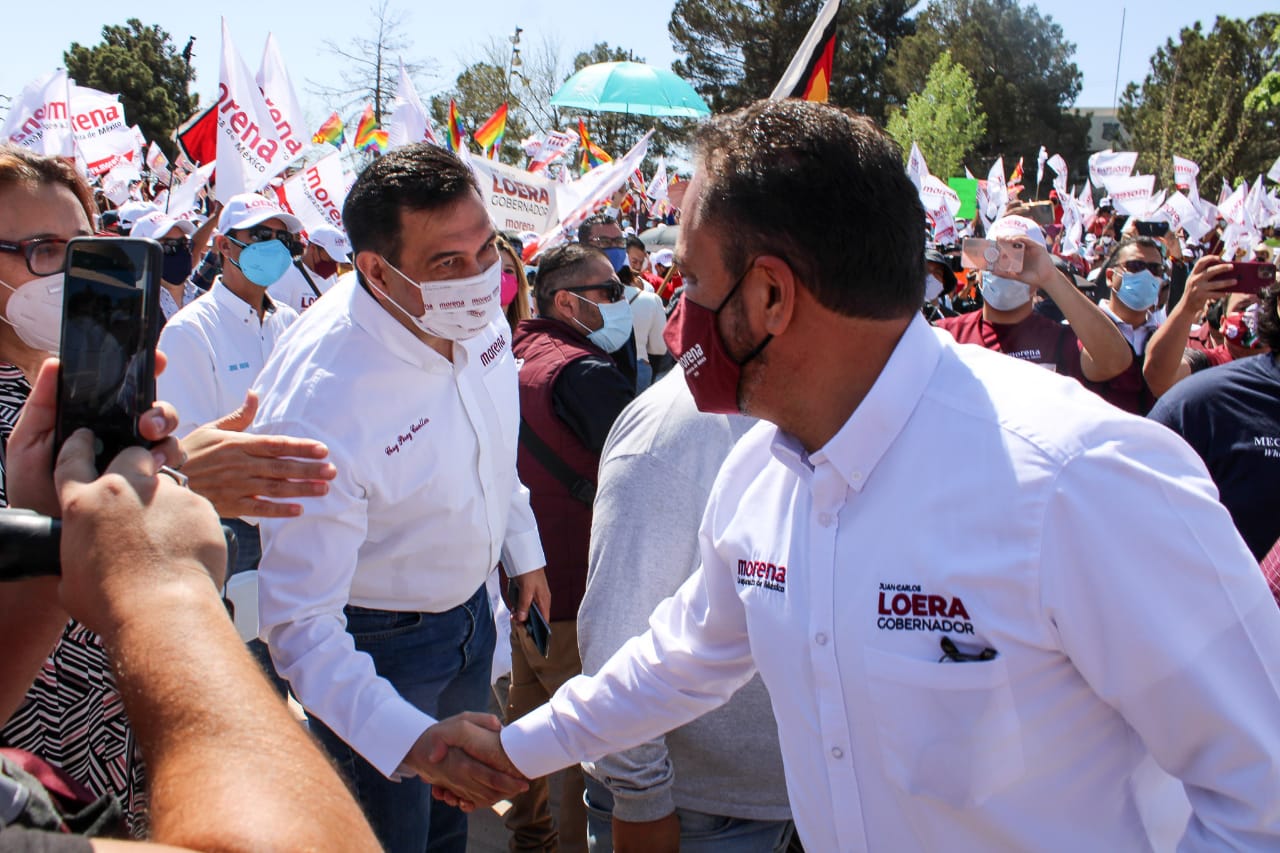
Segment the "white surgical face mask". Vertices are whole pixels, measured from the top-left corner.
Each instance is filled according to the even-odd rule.
[[[388,296],[387,301],[408,317],[418,328],[431,335],[449,340],[462,341],[476,336],[501,314],[501,284],[502,264],[496,260],[485,270],[477,275],[465,278],[436,281],[416,282],[383,258],[389,267],[419,288],[426,311],[421,317],[415,317]]]
[[[64,273],[59,273],[29,280],[16,288],[0,280],[0,285],[12,291],[1,319],[12,326],[23,343],[36,350],[57,355],[60,350]]]
[[[943,282],[934,275],[928,275],[925,284],[925,302],[933,302],[943,291]]]
[[[993,275],[988,272],[983,272],[982,277],[981,292],[984,302],[996,310],[1009,311],[1019,308],[1024,305],[1030,300],[1031,292],[1030,286],[1022,282]]]

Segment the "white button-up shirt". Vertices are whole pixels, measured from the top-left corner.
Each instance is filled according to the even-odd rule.
[[[506,728],[502,743],[518,768],[531,777],[640,742],[718,705],[758,669],[773,699],[792,807],[805,848],[818,851],[1166,850],[1174,847],[1256,849],[1280,846],[1280,613],[1197,457],[1172,432],[1108,406],[1072,381],[977,347],[959,345],[915,318],[873,388],[835,437],[811,456],[773,425],[760,424],[733,449],[712,492],[701,529],[702,569],[654,612],[648,633],[629,642],[595,677],[571,680],[549,703]],[[970,661],[940,663],[944,636]]]
[[[280,280],[270,287],[273,298],[288,305],[300,314],[305,312],[318,298],[332,288],[338,280],[337,274],[326,279],[308,268],[306,273],[319,291],[319,296],[308,282],[300,269],[300,261],[290,265]]]
[[[421,733],[435,721],[402,698],[388,681],[379,677],[368,655],[356,651],[345,629],[344,605],[395,611],[442,612],[462,604],[478,590],[500,559],[512,576],[541,568],[545,562],[527,493],[515,474],[519,418],[517,372],[504,319],[474,338],[454,344],[454,361],[445,359],[402,326],[350,274],[301,318],[262,372],[257,387],[262,401],[252,431],[322,440],[338,473],[326,496],[300,500],[305,512],[297,518],[260,520],[264,550],[259,571],[260,632],[269,643],[274,662],[302,704],[381,771],[391,777]]]
[[[1149,312],[1145,320],[1141,325],[1134,326],[1119,318],[1112,308],[1109,299],[1104,299],[1098,304],[1104,313],[1113,321],[1134,352],[1140,356],[1144,355],[1146,346],[1150,338],[1159,327],[1165,318],[1164,309],[1155,309]]]
[[[239,407],[282,334],[299,317],[295,311],[273,300],[271,309],[260,320],[257,310],[230,291],[219,276],[208,293],[187,303],[167,321],[160,334],[158,347],[168,358],[167,368],[157,379],[157,397],[174,405],[180,419],[175,435],[180,438],[197,428],[229,413]]]

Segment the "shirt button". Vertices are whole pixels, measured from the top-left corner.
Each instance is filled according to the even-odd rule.
[[[826,634],[821,632],[816,634],[814,639],[817,645],[821,646],[825,646],[828,639]]]
[[[838,760],[843,758],[843,750],[839,747],[833,747],[831,750],[831,754],[833,758]]]
[[[851,479],[855,481],[861,481],[863,474],[859,471],[853,471],[851,474]]]
[[[829,513],[823,512],[818,517],[819,524],[824,527],[828,527],[832,525],[833,519]]]

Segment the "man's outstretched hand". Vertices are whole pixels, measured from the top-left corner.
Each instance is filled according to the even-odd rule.
[[[406,758],[405,763],[431,785],[434,797],[469,812],[480,806],[485,806],[527,790],[528,782],[507,758],[500,741],[501,722],[492,715],[465,711],[438,723],[423,733]]]

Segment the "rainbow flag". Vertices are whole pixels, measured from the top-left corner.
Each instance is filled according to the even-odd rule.
[[[456,154],[463,150],[466,136],[465,127],[457,109],[455,101],[451,99],[449,107],[447,135],[446,140],[448,149]]]
[[[591,140],[583,121],[580,117],[578,121],[582,152],[579,166],[580,170],[583,174],[598,166],[611,162],[613,158]]]
[[[474,132],[473,137],[480,146],[487,158],[493,160],[498,158],[505,132],[508,112],[508,104],[504,102],[483,125]]]
[[[345,143],[345,135],[343,123],[338,113],[334,112],[324,122],[313,136],[312,143],[317,144],[329,143],[340,149]]]
[[[354,145],[359,151],[374,151],[379,154],[384,153],[388,146],[388,132],[380,128],[379,124],[375,119],[372,105],[366,105],[358,124],[355,136]]]

